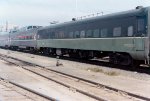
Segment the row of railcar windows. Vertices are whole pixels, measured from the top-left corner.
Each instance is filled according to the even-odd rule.
[[[101,30],[99,29],[90,30],[84,31],[86,30],[71,32],[69,34],[69,38],[104,38],[109,37],[109,33],[107,28],[102,29]],[[121,37],[122,35],[122,28],[120,27],[115,27],[113,30],[113,35],[110,36],[114,37]],[[127,35],[125,35],[129,37],[133,36],[134,31],[133,26],[129,26],[128,28]]]
[[[99,28],[84,30],[85,29],[81,30],[71,31],[67,31],[59,30],[59,32],[56,28],[56,30],[52,32],[48,29],[49,30],[42,30],[39,32],[38,39],[51,39],[56,38],[56,39],[73,38],[101,38],[118,37],[124,37],[141,36],[146,35],[146,31],[147,29],[145,21],[143,18],[136,20],[138,21],[137,24],[137,28],[135,28],[135,25],[129,25],[126,27],[122,27],[122,25],[118,26],[115,27],[111,29],[112,28],[103,28],[99,29]]]
[[[15,36],[17,37],[13,37],[10,39],[15,40],[30,40],[34,39],[34,36]]]
[[[53,32],[41,31],[39,35],[38,34],[38,39],[49,39],[53,38],[51,39],[56,38],[56,39],[71,38],[100,38],[115,37],[122,37],[124,36],[129,37],[133,36],[134,32],[134,27],[132,26],[128,26],[127,30],[126,35],[122,35],[122,29],[121,27],[117,27],[113,28],[112,34],[110,36],[110,33],[108,29],[106,28],[104,28],[100,30],[101,29],[88,30],[84,31],[86,30],[76,31],[74,31],[68,32],[68,34],[63,31]]]

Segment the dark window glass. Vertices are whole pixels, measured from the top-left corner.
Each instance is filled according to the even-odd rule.
[[[55,38],[55,32],[51,32],[50,34],[50,38]]]
[[[138,19],[138,32],[144,31],[144,19]]]
[[[28,36],[24,36],[24,40],[28,40],[30,38]]]
[[[71,32],[70,32],[68,36],[70,37],[68,38],[73,38],[73,34],[75,33]]]
[[[85,38],[85,31],[84,30],[80,32],[80,38]]]
[[[33,36],[30,36],[30,39],[33,39]]]
[[[60,39],[64,38],[64,32],[62,31],[59,32],[59,37],[57,38],[62,38]]]
[[[87,38],[92,37],[92,30],[87,30],[86,36]]]
[[[80,36],[79,31],[76,31],[75,34],[75,38],[80,38]]]
[[[33,28],[37,28],[37,26],[33,26]]]
[[[32,29],[32,26],[30,26],[26,29]]]
[[[59,32],[56,32],[55,34],[55,38],[58,39],[59,37]]]
[[[40,39],[40,35],[37,35],[37,39]]]
[[[48,39],[49,38],[49,34],[51,34],[46,30],[42,30],[40,31],[39,32],[39,38],[42,39]]]
[[[133,36],[133,26],[129,26],[128,29],[128,36]]]
[[[99,29],[95,29],[93,33],[93,37],[96,38],[100,37],[99,36]]]
[[[117,27],[113,29],[113,36],[121,36],[121,27]]]
[[[105,28],[101,30],[101,37],[107,37],[108,35],[108,30]]]

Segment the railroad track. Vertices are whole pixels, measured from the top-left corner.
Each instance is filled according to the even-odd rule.
[[[86,60],[78,58],[71,58],[67,56],[59,56],[59,58],[65,60],[74,61],[82,63],[93,64],[91,65],[105,66],[109,68],[114,68],[130,71],[134,71],[139,73],[143,73],[150,74],[149,68],[146,67],[149,65],[142,65],[138,67],[134,68],[136,67],[129,66],[125,66],[117,64],[113,64],[109,62],[109,59],[98,59]],[[34,55],[48,56],[46,57],[56,58],[56,56],[47,54],[37,53]],[[30,52],[31,51],[22,51],[18,50],[16,51],[26,53],[33,54],[35,54]],[[13,51],[15,50],[10,50]]]
[[[58,101],[58,100],[53,98],[40,93],[31,89],[21,85],[15,82],[11,81],[8,80],[1,77],[0,78],[0,84],[6,87],[7,88],[12,89],[10,90],[15,91],[23,96],[28,99],[31,99],[33,101],[42,101],[40,100],[45,101]],[[11,100],[13,100],[12,98]],[[5,92],[6,94],[6,91]]]
[[[124,97],[127,98],[131,99],[150,101],[150,98],[145,97],[140,95],[135,94],[121,90],[105,85],[95,82],[82,78],[71,75],[64,73],[54,70],[44,67],[43,66],[32,63],[22,60],[12,57],[6,55],[0,54],[0,57],[1,59],[18,66],[21,67],[26,70],[43,77],[49,80],[53,81],[57,83],[73,90],[77,92],[81,93],[90,97],[99,101],[106,101],[109,99],[105,99],[90,92],[91,93],[84,91],[86,90],[82,90],[76,87],[74,87],[66,83],[59,80],[56,80],[59,78],[54,76],[58,75],[65,78],[74,79],[74,81],[75,81],[86,84],[87,85],[91,85],[88,87],[93,87],[100,91],[101,90],[103,90],[107,91],[108,95],[110,93],[117,93],[117,95],[119,94]],[[12,60],[18,61],[33,67],[33,66],[37,68],[26,68],[25,66],[15,63],[17,62],[12,62]],[[48,74],[56,74],[51,77],[50,77],[47,75],[43,75],[47,73],[44,73],[42,75],[41,71],[51,72]]]

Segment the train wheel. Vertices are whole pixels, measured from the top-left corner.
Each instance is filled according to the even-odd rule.
[[[110,54],[109,57],[109,62],[113,64],[120,64],[120,60],[121,60],[119,55],[116,53],[112,53],[114,54]]]
[[[121,65],[130,66],[132,64],[132,60],[133,60],[131,56],[127,54],[123,55],[121,57],[122,62],[121,60],[120,63]]]
[[[133,70],[134,69],[135,69],[139,67],[141,63],[142,62],[138,60],[134,60],[133,58],[131,66]]]
[[[125,54],[116,53],[112,54],[108,57],[110,57],[109,60],[111,63],[116,64],[128,66],[132,64],[132,57],[130,55],[126,54]]]

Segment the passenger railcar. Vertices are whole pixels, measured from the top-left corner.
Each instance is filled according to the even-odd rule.
[[[15,49],[19,49],[17,48],[24,49],[35,50],[36,48],[36,35],[38,28],[42,27],[40,26],[26,26],[28,27],[24,27],[18,30],[18,31],[8,33],[10,34],[10,40],[11,38],[10,42],[11,40],[10,44],[10,48]]]
[[[0,47],[4,47],[8,48],[10,45],[9,33],[5,32],[0,32]]]
[[[114,14],[105,15],[86,19],[73,21],[69,22],[46,27],[42,28],[43,29],[38,30],[37,37],[37,48],[42,51],[46,53],[61,55],[69,54],[69,56],[74,57],[86,58],[101,57],[105,57],[109,56],[110,62],[117,64],[128,65],[132,65],[134,64],[139,65],[140,63],[144,63],[149,64],[149,49],[150,43],[149,45],[150,31],[150,8],[148,7],[146,8],[138,8],[134,10],[127,11]]]

